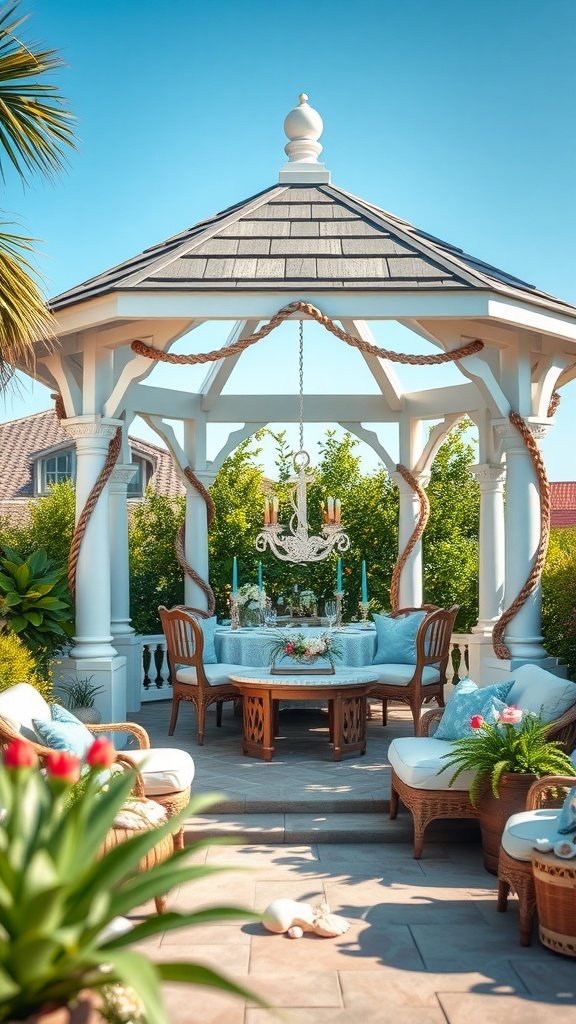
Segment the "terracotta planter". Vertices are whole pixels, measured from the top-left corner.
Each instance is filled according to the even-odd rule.
[[[478,802],[478,809],[482,840],[484,865],[487,871],[497,875],[499,853],[501,838],[507,819],[513,814],[524,811],[528,790],[536,779],[536,775],[519,773],[505,773],[500,780],[499,789],[499,798],[495,797],[490,786],[486,786]]]
[[[73,1007],[60,1007],[35,1013],[26,1018],[21,1024],[106,1024],[97,1007],[98,997],[87,990],[81,994]],[[14,1024],[19,1024],[15,1020]]]

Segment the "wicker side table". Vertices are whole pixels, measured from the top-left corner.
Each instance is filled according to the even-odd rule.
[[[106,839],[100,851],[103,854],[134,836],[136,832],[152,828],[168,819],[164,808],[149,799],[132,797],[127,802],[114,825],[107,834]],[[155,846],[139,861],[138,872],[144,872],[168,859],[174,851],[174,841],[172,835],[168,834],[159,839]],[[155,898],[155,905],[158,913],[164,913],[167,908],[167,898],[164,894]]]
[[[576,859],[565,860],[557,857],[552,853],[541,853],[535,850],[532,855],[532,867],[534,878],[540,941],[551,950],[572,957],[576,957]]]

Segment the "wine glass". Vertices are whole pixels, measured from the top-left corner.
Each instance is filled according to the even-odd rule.
[[[271,628],[275,628],[277,620],[277,613],[275,610],[267,609],[265,615],[265,623],[266,627]]]
[[[324,610],[325,616],[328,620],[328,624],[331,629],[336,622],[337,612],[337,606],[336,601],[330,600],[325,602]]]

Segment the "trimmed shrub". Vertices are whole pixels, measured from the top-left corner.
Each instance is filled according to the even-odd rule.
[[[576,677],[576,528],[552,529],[546,562],[542,578],[542,594],[543,598],[542,625],[545,646],[548,653],[565,661],[571,678]]]
[[[5,690],[14,685],[25,682],[35,687],[47,701],[53,701],[52,683],[50,679],[43,679],[37,671],[35,659],[20,638],[12,632],[8,631],[0,634],[0,691]]]

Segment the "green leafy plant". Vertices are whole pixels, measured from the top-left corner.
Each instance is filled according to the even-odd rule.
[[[0,635],[0,691],[5,690],[19,683],[28,683],[40,692],[47,702],[54,701],[53,690],[51,679],[44,679],[38,671],[35,659],[24,643],[15,633],[6,632]]]
[[[0,617],[5,620],[8,628],[20,636],[32,651],[52,651],[72,634],[72,612],[64,569],[56,566],[49,560],[45,550],[37,550],[26,559],[12,548],[4,547],[4,557],[0,559]]]
[[[94,707],[95,701],[95,697],[104,690],[103,686],[92,683],[93,676],[88,676],[80,678],[76,677],[69,682],[65,681],[59,682],[58,689],[64,692],[67,696],[67,705],[69,709]]]
[[[0,805],[6,809],[0,830],[0,1021],[19,1021],[42,1009],[71,1005],[83,990],[99,991],[106,986],[122,985],[137,990],[144,1007],[146,1020],[159,1024],[169,1024],[160,991],[160,981],[178,981],[215,987],[262,1004],[261,1000],[215,971],[190,962],[151,963],[146,955],[129,948],[152,935],[206,922],[259,918],[248,910],[234,906],[207,908],[188,913],[169,912],[150,916],[123,934],[111,934],[110,922],[179,885],[226,869],[189,863],[190,854],[206,843],[195,843],[144,872],[138,872],[139,861],[184,818],[212,801],[196,798],[182,812],[157,827],[135,832],[134,836],[100,855],[106,836],[134,786],[136,775],[132,770],[112,775],[104,789],[99,779],[103,767],[110,766],[115,755],[110,741],[99,739],[87,753],[88,770],[72,800],[81,765],[75,756],[58,750],[45,759],[46,776],[37,770],[37,760],[31,745],[20,739],[7,746],[0,772]]]
[[[499,798],[499,785],[504,773],[524,773],[542,777],[546,775],[576,775],[576,771],[569,757],[563,752],[561,742],[546,739],[550,729],[550,723],[545,723],[536,715],[508,706],[501,712],[494,722],[485,721],[481,715],[475,715],[469,720],[475,734],[453,741],[451,750],[441,758],[447,762],[442,771],[456,767],[456,771],[450,781],[450,787],[463,771],[474,771],[475,775],[469,790],[471,805],[476,806],[484,788],[489,785],[495,797]]]

